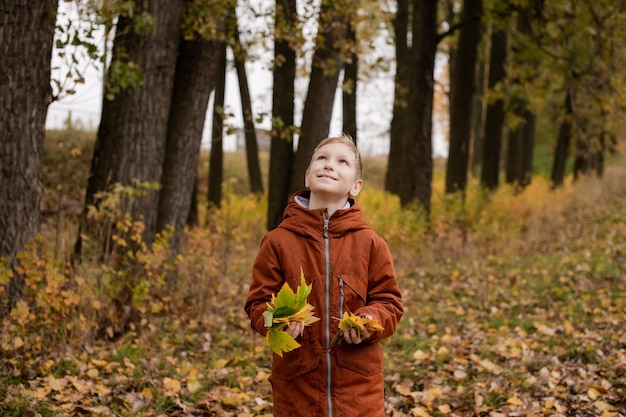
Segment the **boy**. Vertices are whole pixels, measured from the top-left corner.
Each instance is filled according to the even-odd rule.
[[[345,135],[322,140],[315,149],[305,176],[305,185],[309,190],[292,195],[279,227],[264,236],[253,269],[252,281],[245,307],[253,329],[265,336],[268,329],[264,326],[263,314],[273,295],[278,293],[285,282],[295,291],[300,284],[302,267],[307,284],[313,285],[307,301],[314,306],[314,314],[321,319],[306,328],[302,323],[292,322],[286,330],[302,346],[281,356],[274,354],[270,379],[273,389],[274,417],[307,416],[384,417],[383,353],[379,342],[394,333],[403,312],[399,288],[396,282],[392,257],[384,240],[370,229],[359,206],[354,200],[362,187],[360,154],[351,138]],[[331,345],[331,340],[339,330],[338,324],[345,311],[377,320],[385,330],[370,333],[366,329],[360,334],[353,329],[343,331],[341,343]]]

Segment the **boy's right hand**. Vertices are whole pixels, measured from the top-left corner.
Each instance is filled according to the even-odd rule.
[[[305,325],[303,322],[299,322],[293,321],[289,323],[289,326],[284,330],[294,339],[298,338],[297,337],[302,335],[304,331]]]

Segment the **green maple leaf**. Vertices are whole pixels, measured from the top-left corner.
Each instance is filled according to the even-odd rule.
[[[266,337],[270,347],[272,351],[281,357],[283,356],[283,352],[288,352],[298,348],[301,346],[296,340],[284,331],[276,329],[278,328],[273,328],[268,331]]]
[[[272,298],[272,302],[267,304],[267,309],[263,314],[264,322],[264,326],[270,328],[266,336],[272,351],[278,354],[282,357],[282,353],[290,351],[301,346],[296,340],[283,330],[293,321],[302,322],[308,325],[320,320],[313,315],[313,306],[307,303],[307,299],[312,289],[312,285],[307,285],[304,274],[301,268],[301,284],[295,293],[287,283],[284,283],[280,291]]]

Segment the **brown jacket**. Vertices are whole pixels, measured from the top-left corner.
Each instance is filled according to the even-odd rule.
[[[383,353],[379,342],[394,333],[403,312],[400,292],[396,280],[392,257],[384,240],[370,229],[358,204],[350,201],[351,207],[336,212],[326,221],[327,211],[322,209],[310,210],[302,206],[295,200],[295,196],[307,198],[308,192],[292,195],[280,226],[266,235],[262,241],[253,269],[253,275],[245,310],[251,321],[252,328],[263,335],[267,332],[262,315],[273,294],[277,294],[285,281],[295,291],[300,284],[301,267],[307,283],[313,285],[308,301],[315,307],[314,314],[322,319],[305,328],[304,334],[296,340],[303,346],[280,357],[274,354],[270,380],[273,388],[274,416],[339,417],[384,417]],[[358,345],[342,343],[329,349],[329,342],[338,330],[339,319],[345,311],[360,314],[368,314],[379,321],[385,330],[374,334],[367,340]]]

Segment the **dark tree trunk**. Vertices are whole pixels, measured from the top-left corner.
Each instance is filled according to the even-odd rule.
[[[261,172],[257,139],[251,99],[248,84],[247,74],[245,66],[246,58],[246,53],[240,41],[238,23],[234,12],[234,24],[233,31],[235,44],[232,48],[237,72],[244,125],[244,132],[247,164],[250,187],[250,191],[255,194],[263,194],[264,190]]]
[[[343,132],[349,134],[357,144],[357,103],[358,69],[359,58],[356,52],[357,44],[356,33],[352,19],[348,29],[347,41],[352,45],[350,56],[344,67],[344,73],[342,93],[343,130]]]
[[[508,110],[512,112],[522,121],[515,128],[509,131],[506,170],[505,178],[507,183],[515,185],[517,192],[530,184],[532,177],[532,167],[533,159],[535,119],[533,113],[528,109],[529,105],[528,97],[516,95],[511,100]],[[539,62],[531,62],[526,54],[528,49],[523,44],[528,36],[532,36],[532,30],[530,24],[533,17],[533,11],[528,7],[519,11],[517,17],[517,33],[510,48],[512,57],[513,65],[517,68],[529,67],[534,69],[539,66]],[[522,77],[514,76],[511,80],[512,89],[523,91],[524,87]]]
[[[563,186],[566,170],[567,160],[571,141],[572,129],[572,124],[571,119],[573,111],[572,105],[571,86],[566,93],[564,105],[564,113],[560,125],[557,143],[554,153],[554,157],[551,176],[552,184],[552,188],[557,188]]]
[[[526,108],[522,113],[525,122],[522,127],[521,164],[521,171],[519,181],[520,187],[524,188],[530,185],[532,181],[533,170],[535,135],[536,119],[535,114]]]
[[[452,69],[450,92],[451,99],[450,110],[450,142],[446,174],[445,193],[453,193],[459,191],[464,193],[467,185],[467,176],[469,160],[470,141],[472,122],[472,117],[475,89],[475,70],[477,66],[478,50],[481,34],[482,0],[465,0],[461,20],[463,25],[460,30],[458,46],[455,63]]]
[[[295,0],[277,0],[276,5],[275,66],[273,72],[273,106],[272,129],[269,175],[268,208],[267,226],[268,230],[274,229],[282,219],[283,211],[288,201],[291,170],[294,155],[293,148],[294,101],[295,95],[294,85],[296,72],[296,51],[290,46],[289,37],[295,36],[297,18]]]
[[[482,160],[482,154],[484,134],[485,118],[485,92],[486,80],[487,64],[481,60],[477,64],[477,70],[475,83],[477,92],[474,97],[473,110],[471,149],[471,171],[474,177],[478,176],[479,171]]]
[[[0,317],[11,309],[22,295],[24,278],[16,268],[18,264],[15,256],[39,231],[39,217],[42,188],[42,162],[47,108],[51,101],[50,78],[51,56],[58,1],[54,0],[4,1],[0,7],[0,85],[2,93],[0,105],[0,258],[8,257],[8,267],[14,270],[9,285],[9,297],[0,303]]]
[[[503,103],[503,99],[499,99],[495,102],[488,105],[487,109],[485,127],[485,135],[483,145],[481,180],[481,185],[488,190],[495,190],[499,184],[499,172],[503,130],[504,120],[505,116]],[[492,89],[500,81],[505,77],[506,46],[507,36],[505,30],[497,30],[492,33],[491,42],[488,89]]]
[[[343,60],[342,53],[342,46],[346,40],[348,21],[350,14],[351,2],[347,0],[342,0],[338,2],[322,2],[318,24],[319,32],[317,38],[317,44],[314,52],[308,90],[304,106],[298,146],[293,163],[290,181],[290,193],[304,188],[304,177],[313,149],[319,141],[328,136],[334,101]]]
[[[404,178],[400,187],[400,200],[403,207],[414,202],[419,203],[424,210],[426,215],[430,216],[433,171],[432,148],[432,121],[434,74],[434,64],[438,40],[437,31],[437,0],[413,0],[413,18],[412,33],[421,35],[413,38],[413,42],[410,55],[412,72],[409,87],[409,111],[411,116],[404,133],[407,137],[408,151],[406,155],[406,161],[403,165],[404,173]]]
[[[198,39],[190,40],[182,39],[179,46],[174,88],[168,125],[166,151],[162,175],[157,226],[157,231],[161,232],[169,225],[174,226],[174,234],[170,246],[176,251],[180,250],[185,226],[188,220],[197,178],[197,169],[204,124],[211,92],[214,88],[216,81],[216,46],[214,41]]]
[[[507,136],[508,140],[506,152],[505,177],[505,183],[513,185],[519,183],[521,176],[523,129],[523,126],[521,124],[513,128],[508,129]]]
[[[209,162],[208,197],[209,208],[220,208],[222,197],[223,167],[223,129],[225,92],[227,57],[226,58],[227,46],[226,41],[218,41],[216,46],[217,50],[216,69],[216,86],[214,94],[212,130],[212,135]]]
[[[393,111],[390,129],[390,145],[385,183],[385,190],[399,196],[404,173],[403,166],[408,149],[407,138],[404,133],[407,127],[409,111],[408,106],[408,95],[409,77],[411,73],[411,59],[409,53],[408,39],[409,23],[409,0],[397,0],[397,12],[393,21],[396,58],[396,73],[394,77],[394,94]]]
[[[162,176],[169,113],[172,94],[179,39],[179,29],[184,1],[160,1],[149,2],[147,12],[155,18],[155,29],[147,33],[139,33],[133,29],[133,21],[127,17],[119,17],[112,59],[135,63],[140,69],[143,81],[140,85],[120,92],[112,99],[104,98],[101,122],[98,131],[86,194],[85,211],[90,206],[100,204],[95,194],[108,190],[113,184],[120,183],[126,186],[133,185],[135,181],[160,184]],[[144,221],[145,227],[143,238],[148,244],[152,243],[156,229],[159,193],[156,189],[151,191],[129,203],[126,211],[135,219]],[[86,233],[95,237],[96,242],[102,243],[110,234],[110,230],[90,220],[85,229]],[[76,249],[80,252],[82,241],[79,236]],[[99,229],[102,235],[95,235]]]

